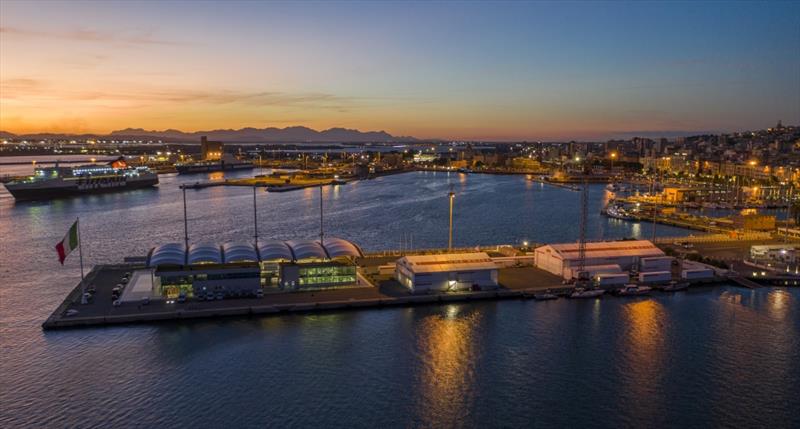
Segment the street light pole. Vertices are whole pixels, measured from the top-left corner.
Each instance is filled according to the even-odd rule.
[[[324,246],[324,239],[323,218],[323,187],[319,185],[319,190],[320,190],[319,194],[320,212],[320,244]]]
[[[188,230],[187,209],[186,198],[186,190],[185,186],[182,186],[183,196],[183,206],[184,222],[185,242],[185,246],[188,252],[189,245],[188,232]]]
[[[257,213],[257,202],[256,198],[257,188],[254,184],[253,189],[253,202],[254,228],[254,232],[255,246],[257,250],[258,248],[258,236]]]
[[[448,251],[452,251],[453,235],[453,209],[455,193],[451,190],[448,195],[449,195],[449,234],[448,247]]]

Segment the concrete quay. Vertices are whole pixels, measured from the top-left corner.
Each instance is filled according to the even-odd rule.
[[[75,287],[42,326],[46,330],[69,328],[102,326],[230,317],[246,317],[281,314],[321,312],[424,305],[439,305],[452,303],[491,300],[522,299],[531,299],[545,290],[559,296],[570,296],[573,286],[561,284],[561,278],[533,267],[501,268],[499,272],[500,288],[493,290],[437,293],[413,295],[394,280],[381,281],[377,286],[353,287],[312,291],[267,293],[261,298],[241,298],[210,301],[188,301],[183,303],[152,300],[148,304],[137,302],[125,302],[118,306],[112,305],[112,289],[122,276],[136,267],[129,265],[116,265],[102,265],[94,267],[86,278],[87,286],[95,288],[94,299],[88,304],[80,304],[82,290],[80,284]]]

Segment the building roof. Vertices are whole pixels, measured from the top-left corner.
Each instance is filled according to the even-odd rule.
[[[328,259],[328,254],[318,241],[302,240],[292,240],[285,243],[291,248],[295,260],[310,259]]]
[[[236,242],[230,242],[223,244],[224,263],[247,262],[256,262],[259,260],[257,251],[254,245],[250,243]]]
[[[596,242],[586,242],[585,256],[587,259],[594,258],[637,257],[649,257],[664,256],[665,253],[648,240],[626,240],[622,241]],[[559,244],[551,244],[539,247],[536,251],[549,249],[559,254],[563,260],[577,260],[579,257],[579,243],[561,243]]]
[[[425,255],[413,255],[405,256],[399,259],[397,263],[407,267],[415,273],[429,273],[459,271],[473,271],[498,269],[498,267],[487,253],[483,252],[476,252],[472,253],[443,254]]]
[[[164,265],[220,264],[227,263],[283,260],[288,261],[296,261],[306,259],[330,259],[340,257],[362,257],[363,253],[359,247],[350,241],[338,238],[326,238],[322,246],[319,241],[303,240],[279,241],[275,240],[259,241],[257,251],[253,244],[242,242],[229,242],[220,246],[213,243],[197,243],[190,246],[188,252],[183,244],[177,243],[168,243],[152,249],[148,257],[148,266],[153,267]]]
[[[330,258],[342,256],[363,257],[363,253],[359,247],[350,241],[338,238],[328,238],[323,240],[323,246]]]
[[[148,265],[152,266],[167,265],[184,265],[186,262],[186,249],[184,244],[180,243],[168,243],[163,245],[153,248],[150,253]]]
[[[293,260],[294,256],[290,247],[283,241],[272,240],[268,241],[259,241],[259,252],[260,260],[264,261],[273,260]]]
[[[197,243],[191,245],[187,254],[187,261],[188,265],[209,263],[214,264],[223,264],[223,259],[221,249],[218,245],[211,243]]]

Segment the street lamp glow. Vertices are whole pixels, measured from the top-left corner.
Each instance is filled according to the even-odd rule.
[[[449,195],[449,234],[448,247],[448,251],[452,251],[453,231],[453,205],[455,194],[453,191],[450,191],[448,195]]]

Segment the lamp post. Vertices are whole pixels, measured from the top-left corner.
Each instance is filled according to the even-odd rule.
[[[448,247],[448,251],[452,251],[453,233],[453,208],[455,193],[451,190],[448,195],[449,197],[449,234]]]
[[[188,232],[188,230],[187,209],[186,198],[186,190],[185,185],[182,185],[183,199],[183,206],[184,222],[185,242],[185,246],[188,252],[189,245]]]
[[[611,173],[613,174],[614,165],[614,161],[617,155],[617,153],[616,152],[612,152],[610,155],[611,163]]]
[[[324,239],[323,218],[323,187],[319,185],[319,190],[320,190],[319,194],[320,212],[320,244],[324,246]]]
[[[257,188],[254,184],[253,189],[253,207],[254,213],[253,211],[254,217],[254,232],[255,246],[257,250],[258,248],[258,236],[257,213],[257,202],[256,198]]]

